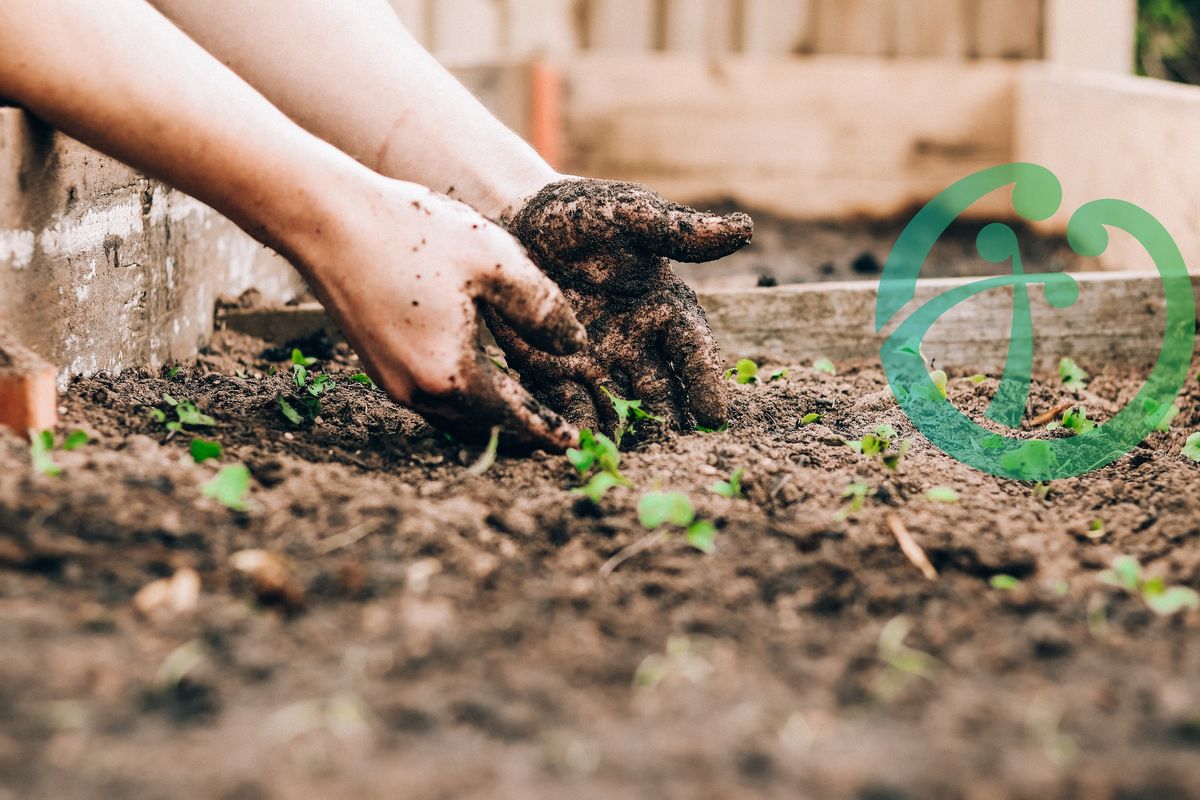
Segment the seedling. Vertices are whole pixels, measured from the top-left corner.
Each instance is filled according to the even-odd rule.
[[[662,423],[664,419],[642,409],[642,401],[622,399],[611,392],[605,387],[601,387],[601,391],[610,399],[618,418],[618,424],[615,432],[615,441],[618,446],[621,444],[626,433],[636,434],[636,427],[638,423],[644,420]]]
[[[1138,560],[1131,556],[1121,556],[1114,561],[1111,568],[1100,573],[1099,581],[1120,588],[1133,595],[1139,595],[1150,609],[1161,616],[1169,616],[1184,610],[1200,610],[1200,595],[1193,589],[1179,585],[1167,587],[1161,578],[1145,578]]]
[[[475,463],[468,467],[467,472],[473,475],[480,476],[486,473],[492,466],[495,462],[498,450],[500,426],[493,426],[491,430],[489,440],[484,451]]]
[[[843,521],[862,510],[866,497],[875,493],[874,489],[868,484],[864,482],[853,482],[842,492],[842,497],[850,499],[837,515],[837,519]]]
[[[1179,415],[1181,410],[1177,404],[1160,403],[1147,397],[1142,404],[1143,410],[1149,419],[1157,419],[1155,426],[1155,432],[1169,432],[1172,421]]]
[[[1182,450],[1182,455],[1193,461],[1200,462],[1200,432],[1192,434],[1188,437]]]
[[[320,397],[337,386],[328,374],[311,374],[307,367],[316,360],[303,356],[297,348],[292,353],[293,384],[303,392],[299,398],[287,398],[281,395],[277,398],[277,403],[284,416],[295,425],[302,425],[306,420],[313,420],[320,415],[322,409]]]
[[[1042,440],[1034,439],[1026,442],[1016,449],[1005,454],[1001,460],[1001,466],[1006,470],[1017,473],[1017,477],[1029,479],[1046,473],[1055,464],[1055,455],[1048,442]],[[983,446],[987,447],[986,440]]]
[[[897,469],[901,460],[911,447],[912,443],[911,439],[896,440],[897,435],[895,430],[889,423],[876,426],[873,432],[865,435],[861,440],[847,441],[846,444],[859,453],[867,457],[879,457],[885,467],[892,470]],[[894,443],[896,449],[890,449]]]
[[[688,496],[681,492],[649,492],[641,497],[638,507],[639,522],[648,530],[653,531],[665,525],[682,528],[689,545],[705,553],[712,553],[715,549],[715,541],[716,529],[712,522],[696,518],[695,511]]]
[[[195,463],[199,464],[209,459],[220,460],[223,454],[223,447],[219,441],[205,439],[197,437],[192,440],[190,447],[190,451]]]
[[[32,466],[38,472],[48,476],[55,477],[62,474],[62,468],[54,461],[53,452],[56,447],[55,434],[49,429],[38,432],[30,430],[31,449],[30,447]],[[87,433],[81,430],[76,430],[67,435],[59,449],[63,451],[71,451],[86,445],[90,440]]]
[[[914,678],[936,683],[945,665],[934,656],[903,644],[911,629],[909,620],[902,615],[889,621],[881,631],[878,643],[878,657],[887,669],[877,677],[874,689],[876,697],[884,703],[890,703]]]
[[[732,499],[745,498],[742,488],[742,478],[744,474],[744,468],[739,467],[733,471],[727,481],[720,481],[713,483],[710,487],[710,491],[725,498]]]
[[[1096,540],[1104,537],[1106,533],[1102,519],[1094,519],[1089,524],[1086,536],[1090,539]]]
[[[813,367],[816,371],[832,375],[837,375],[836,369],[832,361],[827,358],[822,358],[814,362]]]
[[[990,580],[990,585],[994,588],[1000,590],[1012,590],[1020,586],[1020,581],[1013,576],[1005,574],[998,574],[992,576]]]
[[[737,361],[734,368],[726,370],[725,377],[727,380],[731,378],[738,384],[744,385],[758,382],[759,378],[757,377],[758,369],[757,363],[750,359],[742,359]]]
[[[594,470],[599,470],[585,485],[574,490],[598,504],[608,490],[617,486],[633,486],[630,482],[622,476],[619,470],[620,460],[620,453],[615,443],[608,437],[585,428],[580,433],[580,447],[576,449],[572,448],[567,451],[567,457],[581,477],[585,477]]]
[[[814,423],[818,421],[823,417],[820,413],[810,412],[803,416],[800,421],[800,426],[803,427]]]
[[[373,380],[366,374],[361,372],[351,376],[350,380],[376,390],[377,386]]]
[[[1062,427],[1073,431],[1077,434],[1081,434],[1086,433],[1096,427],[1096,423],[1087,418],[1086,410],[1083,406],[1078,406],[1064,412],[1062,420]]]
[[[175,420],[168,420],[168,413],[160,408],[149,408],[149,413],[152,419],[156,422],[162,423],[171,435],[185,431],[185,426],[196,427],[211,427],[216,425],[215,419],[207,414],[202,413],[194,402],[186,398],[177,398],[165,392],[162,396],[162,401],[174,411]]]
[[[788,376],[788,370],[785,368],[779,368],[770,373],[768,378],[768,382],[773,382],[781,380],[786,380]]]
[[[308,367],[313,365],[318,359],[310,357],[305,357],[299,348],[293,348],[291,355],[291,361],[293,365],[307,368]]]
[[[202,485],[201,491],[204,496],[211,498],[232,510],[243,511],[247,509],[246,499],[249,491],[250,481],[250,472],[244,464],[234,464],[222,468],[214,478]]]
[[[942,370],[935,370],[930,373],[930,378],[937,390],[942,400],[948,398],[948,377],[946,372]]]
[[[953,488],[945,486],[936,486],[929,489],[926,493],[926,497],[930,502],[949,504],[957,503],[959,499],[959,494]]]
[[[1060,359],[1059,370],[1060,379],[1065,387],[1073,391],[1079,391],[1086,388],[1089,374],[1084,370],[1072,359],[1068,357],[1064,357]]]
[[[696,425],[695,429],[697,432],[709,434],[718,433],[722,433],[728,431],[729,427],[728,423],[724,423],[719,428],[711,428],[700,425]]]
[[[987,380],[986,376],[982,374],[975,374],[968,377],[968,380],[977,385],[981,384]]]

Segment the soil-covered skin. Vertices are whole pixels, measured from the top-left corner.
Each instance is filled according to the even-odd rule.
[[[716,263],[698,265],[676,264],[676,270],[691,286],[708,289],[741,288],[815,282],[878,279],[894,243],[915,212],[882,219],[795,220],[727,203],[716,202],[705,205],[723,213],[734,210],[750,211],[755,223],[754,240],[749,246]],[[982,259],[976,249],[976,237],[987,221],[957,221],[941,236],[922,266],[922,277],[956,277],[994,275],[997,266]],[[1015,221],[1009,221],[1022,243],[1022,264],[1027,272],[1076,271],[1087,268],[1087,262],[1071,249],[1064,236],[1045,235]]]
[[[260,343],[225,335],[215,352],[175,373],[77,380],[66,394],[63,431],[86,428],[98,441],[54,456],[65,472],[56,479],[33,472],[26,444],[7,433],[0,440],[0,797],[403,798],[964,798],[1156,798],[1200,798],[1200,611],[1159,618],[1138,598],[1100,582],[1099,573],[1121,554],[1133,555],[1168,584],[1200,585],[1200,466],[1179,455],[1187,433],[1200,427],[1200,391],[1190,382],[1172,429],[1093,475],[1036,487],[987,477],[943,456],[914,432],[887,393],[879,370],[842,365],[838,376],[794,366],[787,382],[733,387],[730,430],[645,441],[624,453],[623,472],[639,489],[613,489],[596,510],[570,491],[580,480],[563,456],[502,457],[481,477],[466,472],[474,458],[371,389],[347,379],[358,367],[342,350],[320,356],[338,382],[311,428],[285,422],[274,398],[290,390],[286,361],[272,377]],[[218,467],[192,463],[186,435],[169,439],[142,406],[160,404],[163,393],[194,400],[216,419],[227,462],[245,462],[253,474],[249,511],[231,512],[200,493]],[[655,487],[684,490],[719,529],[716,553],[707,557],[673,536],[601,575],[606,560],[646,536],[634,513],[640,491]],[[202,589],[194,611],[137,613],[132,599],[141,587],[185,567],[198,571]],[[1085,363],[1096,376],[1079,398],[1101,421],[1134,392],[1143,377]],[[915,442],[895,473],[845,446],[883,422]],[[267,591],[230,565],[232,553],[263,549],[286,562],[285,591]],[[905,557],[886,523],[889,513],[904,523],[940,574],[931,582]],[[951,398],[979,414],[995,384],[952,375]],[[839,521],[843,489],[859,480],[874,487],[861,512]],[[706,488],[744,466],[747,499],[725,500]],[[1038,412],[1068,397],[1055,378],[1034,386],[1030,406]],[[938,484],[957,489],[958,504],[934,505],[924,494]],[[1015,577],[1016,589],[992,588],[997,574]]]

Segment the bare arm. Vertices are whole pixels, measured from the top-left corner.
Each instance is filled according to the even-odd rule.
[[[578,349],[585,339],[559,290],[530,262],[515,239],[468,207],[418,185],[382,177],[296,125],[142,0],[0,0],[0,94],[81,140],[195,195],[292,260],[339,323],[380,385],[434,419],[454,425],[503,426],[514,437],[540,446],[564,446],[575,439],[575,430],[532,402],[514,381],[491,367],[476,346],[478,302],[495,307],[535,342],[560,353]]]
[[[417,182],[460,198],[493,219],[559,177],[523,140],[497,120],[413,39],[385,0],[287,0],[150,0],[159,9],[300,124],[383,175]]]

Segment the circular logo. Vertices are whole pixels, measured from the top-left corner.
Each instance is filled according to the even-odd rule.
[[[1085,257],[1096,257],[1108,249],[1108,227],[1123,230],[1135,238],[1153,259],[1165,292],[1166,316],[1163,344],[1150,374],[1136,396],[1111,419],[1071,438],[1044,440],[1005,436],[981,425],[959,411],[933,382],[920,348],[925,333],[948,310],[979,293],[1003,287],[1013,287],[1013,310],[1005,369],[985,417],[1008,428],[1018,428],[1025,411],[1033,366],[1033,335],[1030,302],[1030,285],[1038,286],[1051,307],[1067,308],[1079,298],[1079,285],[1066,273],[1024,273],[1015,232],[1000,222],[986,226],[978,236],[977,247],[982,257],[992,263],[1012,262],[1011,274],[981,279],[940,294],[905,317],[881,346],[881,359],[893,393],[910,421],[937,447],[963,463],[993,475],[1029,481],[1047,481],[1084,474],[1116,461],[1154,431],[1170,411],[1188,375],[1194,346],[1197,313],[1189,276],[1180,250],[1166,229],[1148,212],[1126,201],[1107,199],[1090,202],[1078,209],[1069,220],[1067,234],[1071,249]],[[928,254],[950,224],[971,205],[989,193],[1011,185],[1014,211],[1027,221],[1045,220],[1057,211],[1062,201],[1062,186],[1050,171],[1035,164],[1015,163],[983,170],[955,183],[922,208],[905,228],[884,265],[876,305],[876,331],[882,331],[914,297],[919,274]]]

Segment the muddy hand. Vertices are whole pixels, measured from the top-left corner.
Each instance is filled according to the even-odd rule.
[[[393,397],[411,406],[439,428],[465,439],[485,439],[493,426],[501,426],[505,443],[560,450],[577,442],[577,429],[533,399],[515,380],[492,363],[479,348],[479,309],[485,306],[534,345],[560,355],[577,352],[587,338],[558,287],[530,261],[520,244],[507,232],[461,203],[412,184],[382,179],[368,198],[356,198],[317,256],[303,259],[306,276],[357,351],[373,379]]]
[[[641,399],[645,408],[669,420],[674,427],[688,429],[695,424],[716,428],[727,420],[728,388],[722,376],[724,360],[694,292],[672,271],[669,261],[702,262],[722,258],[750,242],[753,225],[747,214],[713,215],[668,202],[642,185],[589,179],[563,179],[547,186],[503,221],[528,250],[537,264],[559,284],[588,333],[589,345],[582,353],[557,357],[533,349],[503,320],[489,314],[488,322],[511,363],[537,397],[576,424],[611,429],[616,424],[612,405],[599,389],[604,386],[622,397]]]

